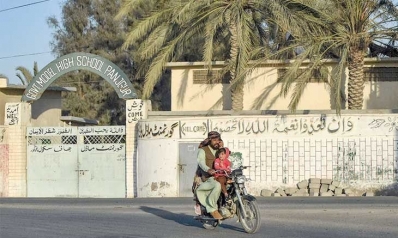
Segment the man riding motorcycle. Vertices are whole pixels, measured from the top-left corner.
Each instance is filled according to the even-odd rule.
[[[213,164],[215,159],[215,155],[216,151],[220,148],[220,141],[221,137],[219,133],[215,131],[208,132],[208,144],[201,147],[198,151],[197,162],[198,160],[198,168],[197,175],[201,176],[202,182],[196,189],[196,194],[197,198],[201,204],[205,207],[207,212],[211,214],[215,219],[224,219],[218,211],[217,201],[220,195],[221,191],[221,187],[220,183],[216,181],[212,175],[214,175],[216,171],[213,168]]]

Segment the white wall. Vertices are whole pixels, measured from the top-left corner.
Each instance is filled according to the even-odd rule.
[[[249,191],[255,195],[259,195],[262,189],[294,186],[302,180],[312,178],[328,178],[341,181],[358,189],[378,188],[395,182],[398,177],[397,170],[398,146],[398,114],[343,114],[340,118],[334,114],[326,115],[313,114],[309,115],[299,115],[277,116],[272,115],[207,117],[163,119],[151,119],[140,121],[138,125],[138,197],[155,196],[178,196],[178,143],[183,141],[200,140],[204,138],[203,133],[213,130],[221,132],[225,145],[230,148],[232,152],[240,152],[242,156],[242,164],[252,166],[244,173],[253,180],[248,183]],[[158,184],[163,182],[169,187],[163,189]],[[239,155],[232,158],[235,163],[239,162]],[[152,186],[157,184],[158,189],[154,190]]]

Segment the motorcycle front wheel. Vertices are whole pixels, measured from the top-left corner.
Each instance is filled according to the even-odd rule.
[[[244,215],[241,208],[239,208],[239,219],[244,229],[247,233],[254,233],[258,231],[260,227],[261,223],[260,213],[257,202],[256,201],[253,197],[249,197],[246,196],[242,197],[242,202],[246,213],[244,217]]]

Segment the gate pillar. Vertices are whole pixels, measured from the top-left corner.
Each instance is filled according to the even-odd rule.
[[[26,187],[27,175],[26,169],[27,165],[27,154],[26,127],[31,125],[31,105],[28,103],[23,102],[19,103],[6,103],[5,108],[5,123],[8,127],[9,158],[8,174],[4,175],[8,177],[8,197],[26,197],[27,185]]]
[[[127,186],[126,197],[128,198],[132,198],[137,196],[137,188],[136,184],[137,172],[137,140],[138,136],[137,125],[138,121],[142,119],[147,119],[148,111],[152,110],[151,104],[150,100],[135,99],[126,100],[126,188]]]

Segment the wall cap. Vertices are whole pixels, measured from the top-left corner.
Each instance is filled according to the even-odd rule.
[[[199,116],[204,117],[221,116],[225,116],[264,115],[294,115],[329,114],[327,115],[333,114],[337,115],[335,110],[298,110],[294,112],[287,110],[245,110],[241,111],[225,110],[216,110],[212,111],[148,111],[148,118],[165,117],[186,117]],[[394,114],[398,113],[398,109],[370,109],[366,110],[341,110],[341,115],[351,115],[376,114]]]
[[[201,62],[170,62],[166,64],[166,68],[186,67],[204,66],[208,65],[207,62],[199,61]],[[365,63],[386,62],[392,62],[390,63],[397,62],[398,64],[398,57],[383,58],[379,58],[375,57],[373,58],[365,58]],[[265,61],[260,65],[282,65],[292,63],[295,61],[293,60],[269,60]],[[223,66],[227,63],[224,61],[212,61],[211,64],[213,66]],[[327,59],[323,60],[326,63],[336,63],[340,62],[336,59]],[[303,61],[304,64],[311,62],[308,60]],[[254,61],[250,63],[254,64]]]

